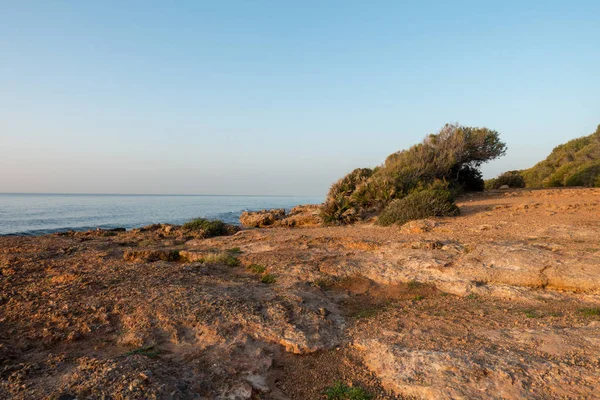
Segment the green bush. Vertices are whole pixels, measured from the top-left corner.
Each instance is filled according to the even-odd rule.
[[[274,275],[267,273],[268,274],[264,274],[261,278],[261,282],[267,284],[272,284],[276,282],[276,279]]]
[[[357,168],[347,175],[332,185],[325,203],[321,210],[321,216],[326,223],[334,223],[338,222],[347,223],[353,223],[357,214],[356,207],[364,203],[366,183],[373,173],[373,170],[366,168]]]
[[[200,233],[206,238],[218,236],[227,235],[228,233],[227,225],[219,220],[210,220],[202,218],[198,218],[185,223],[182,227],[183,230],[190,232],[195,232]]]
[[[377,220],[377,225],[388,226],[394,224],[403,224],[411,220],[421,219],[430,217],[453,216],[458,215],[460,212],[455,203],[454,197],[449,190],[429,189],[416,191],[401,199],[394,200],[382,211]]]
[[[467,190],[483,190],[484,183],[479,169],[482,163],[492,160],[505,154],[506,146],[500,141],[498,132],[484,128],[467,127],[456,124],[447,124],[436,134],[429,135],[420,143],[407,150],[394,153],[388,156],[384,164],[373,169],[356,169],[332,185],[321,211],[321,215],[325,223],[341,224],[350,223],[377,215],[393,201],[404,197],[416,190],[426,188],[436,181],[447,181],[448,188],[454,191]]]
[[[341,382],[337,382],[331,386],[326,389],[323,394],[327,396],[327,400],[369,400],[374,397],[360,387],[351,387]]]
[[[247,267],[247,268],[253,272],[257,274],[261,274],[265,272],[266,271],[266,267],[263,266],[258,264],[252,264]]]
[[[482,176],[482,174],[478,169],[467,166],[463,166],[457,175],[456,181],[458,188],[463,191],[470,192],[483,191],[485,187],[485,182]]]
[[[527,187],[550,187],[573,186],[597,186],[597,181],[600,177],[600,124],[597,130],[593,134],[575,139],[554,148],[548,157],[531,168],[521,172]]]
[[[496,184],[496,178],[492,178],[484,181],[484,188],[485,190],[489,190],[496,189],[497,185]]]
[[[525,181],[520,171],[515,170],[513,171],[508,171],[503,173],[496,178],[489,180],[486,184],[486,189],[498,189],[503,186],[506,185],[512,188],[523,188],[526,186]]]

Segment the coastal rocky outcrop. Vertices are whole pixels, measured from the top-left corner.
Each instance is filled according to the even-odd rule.
[[[243,212],[240,217],[240,223],[246,227],[274,227],[278,226],[291,227],[302,227],[317,226],[322,223],[320,215],[320,205],[303,205],[292,208],[288,213],[283,209],[262,210],[253,212],[249,211]]]
[[[509,190],[465,195],[458,202],[461,216],[416,220],[401,226],[383,227],[364,222],[351,226],[320,226],[317,206],[247,215],[268,222],[269,229],[242,229],[199,223],[182,226],[159,224],[132,230],[97,230],[30,237],[0,237],[0,398],[258,399],[320,399],[328,388],[354,388],[377,399],[482,399],[595,398],[600,391],[600,243],[600,188]],[[208,235],[209,227],[220,235]]]

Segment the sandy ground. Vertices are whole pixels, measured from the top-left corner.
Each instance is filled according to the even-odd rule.
[[[176,227],[158,225],[145,230],[122,232],[99,231],[38,237],[0,237],[0,398],[35,399],[131,398],[216,399],[325,399],[323,392],[337,382],[362,389],[377,399],[410,398],[518,399],[523,398],[599,398],[600,388],[600,189],[559,189],[553,190],[493,192],[465,197],[460,200],[461,217],[412,222],[402,227],[381,228],[368,224],[340,227],[248,229],[231,236],[203,239],[191,237]]]

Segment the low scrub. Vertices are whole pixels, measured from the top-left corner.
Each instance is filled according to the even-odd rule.
[[[485,189],[498,189],[505,185],[511,188],[524,188],[526,185],[525,181],[520,171],[515,170],[513,171],[508,171],[503,173],[496,178],[485,181]]]
[[[590,135],[575,139],[554,148],[550,155],[544,160],[538,163],[533,167],[529,169],[521,171],[527,187],[537,188],[544,187],[579,186],[600,187],[600,124],[596,131]]]
[[[388,226],[394,224],[402,225],[408,221],[432,217],[455,216],[461,213],[455,203],[454,195],[448,190],[430,189],[428,190],[416,191],[401,199],[394,200],[382,211],[377,220],[377,224],[383,226]]]
[[[237,258],[226,252],[219,253],[208,253],[202,260],[203,263],[208,264],[222,264],[230,266],[235,266],[239,265],[239,261]]]
[[[267,284],[272,284],[276,282],[276,279],[274,275],[267,273],[261,276],[261,282]]]
[[[250,271],[251,271],[256,274],[261,274],[265,272],[267,268],[262,265],[256,264],[252,264],[247,267]]]
[[[373,396],[360,387],[351,387],[341,382],[337,382],[325,390],[323,394],[326,396],[327,400],[369,400],[373,398]]]
[[[237,258],[227,251],[221,252],[212,252],[204,254],[198,257],[196,256],[191,256],[185,252],[179,253],[181,261],[188,262],[198,262],[204,264],[221,264],[230,266],[234,267],[239,265],[241,263]]]
[[[197,218],[186,223],[181,227],[185,231],[199,233],[204,237],[208,238],[211,237],[227,235],[229,233],[227,224],[226,224],[219,220],[210,220],[202,218]]]

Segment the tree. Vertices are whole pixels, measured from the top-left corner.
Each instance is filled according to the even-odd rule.
[[[377,214],[393,200],[402,198],[412,192],[427,189],[437,181],[446,182],[449,189],[454,191],[465,190],[482,190],[483,182],[479,168],[483,163],[504,155],[507,147],[500,139],[498,132],[485,128],[467,127],[456,124],[447,124],[436,134],[428,135],[422,142],[408,149],[394,153],[387,157],[385,163],[367,174],[356,172],[364,170],[357,169],[333,185],[328,195],[322,213],[325,221],[347,223],[368,216]],[[352,183],[358,179],[359,184]]]

